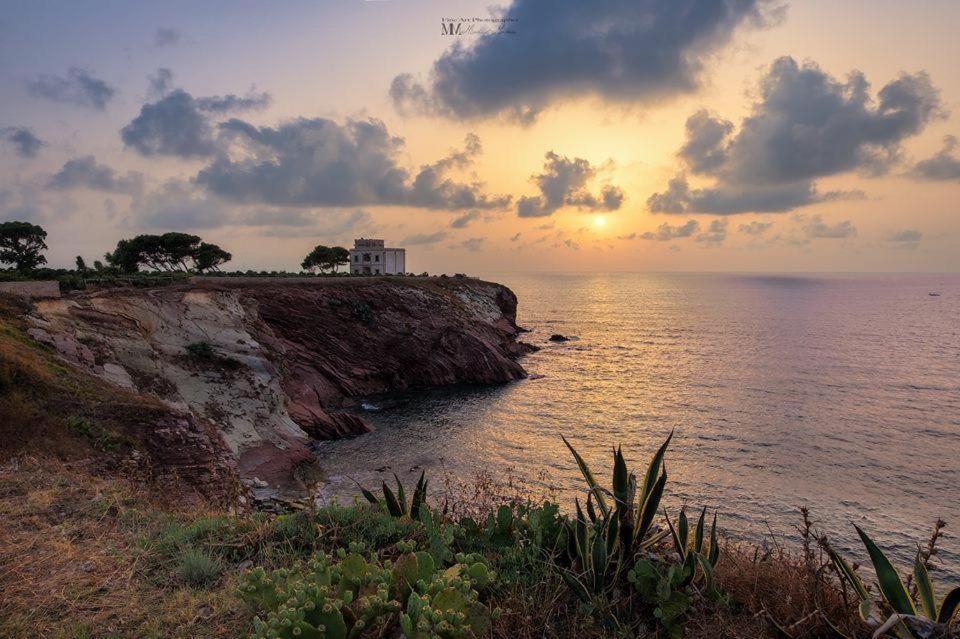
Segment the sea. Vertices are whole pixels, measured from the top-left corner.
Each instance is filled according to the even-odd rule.
[[[585,457],[596,475],[609,482],[613,447],[620,446],[638,476],[657,447],[673,432],[666,458],[668,480],[663,504],[675,516],[681,507],[718,513],[720,527],[730,538],[773,549],[798,550],[799,507],[808,507],[817,528],[852,558],[869,563],[853,527],[857,523],[907,571],[919,544],[926,544],[938,516],[947,522],[935,576],[946,583],[960,584],[960,275],[599,273],[563,274],[488,273],[483,278],[509,286],[519,298],[518,323],[531,331],[521,336],[541,349],[521,360],[530,378],[496,387],[462,387],[364,398],[357,408],[376,430],[358,438],[322,443],[317,453],[328,478],[319,498],[349,500],[358,493],[355,481],[372,488],[395,473],[411,484],[423,469],[437,487],[443,477],[472,481],[478,476],[520,483],[536,493],[551,493],[569,510],[585,485],[561,434]],[[548,341],[554,333],[571,338],[563,343]]]

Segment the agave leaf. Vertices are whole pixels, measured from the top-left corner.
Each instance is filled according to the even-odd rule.
[[[593,505],[593,494],[592,492],[588,494],[586,505],[587,509],[587,513],[590,519],[590,521],[595,523],[597,520],[597,514],[595,509]]]
[[[838,570],[848,581],[858,596],[862,601],[869,601],[870,597],[869,593],[865,585],[859,576],[841,556],[835,552],[832,548],[828,547],[827,549],[831,559]],[[865,622],[868,619],[864,618]]]
[[[668,525],[674,545],[674,547],[681,561],[685,560],[685,550],[681,542],[677,531],[669,517],[669,516],[665,508],[663,510],[663,515]]]
[[[960,608],[960,586],[950,591],[944,598],[940,606],[939,612],[936,621],[942,624],[948,624]]]
[[[641,502],[645,501],[647,497],[652,490],[661,472],[662,463],[665,452],[675,432],[671,429],[671,433],[660,447],[652,459],[648,467],[645,477],[641,493]]]
[[[659,506],[667,479],[667,473],[664,471],[659,478],[647,496],[641,508],[638,518],[638,525],[634,533],[639,539],[643,540],[646,536],[653,522],[653,520]]]
[[[688,552],[685,557],[683,562],[685,573],[685,577],[681,584],[681,587],[686,587],[695,577],[698,560],[697,559],[698,555],[692,552]]]
[[[703,544],[705,522],[706,506],[704,506],[699,517],[695,532],[694,552],[701,553]]]
[[[595,479],[586,462],[567,440],[563,435],[560,436],[574,457],[583,476],[592,491],[596,496],[598,506],[605,516],[609,513],[607,506],[602,494],[602,489]]]
[[[396,497],[401,509],[401,514],[404,515],[408,513],[408,509],[405,492],[404,488],[398,476],[394,473],[395,478],[397,486],[397,493]]]
[[[687,517],[685,513],[685,507],[681,509],[678,526],[678,533],[683,549],[683,554],[686,554],[689,536],[689,526]]]
[[[604,579],[608,565],[607,542],[605,533],[609,531],[604,524],[594,528],[593,535],[591,554],[593,573],[593,592],[598,593],[602,591],[604,586]]]
[[[561,570],[561,573],[564,579],[578,597],[585,603],[590,603],[591,599],[590,594],[586,587],[580,579],[571,572],[567,570]]]
[[[612,556],[616,548],[616,543],[618,539],[619,529],[619,519],[616,517],[611,517],[608,524],[607,537],[606,541],[607,547],[607,554]]]
[[[356,483],[362,494],[367,501],[373,504],[377,504],[380,500],[370,491],[363,487],[357,480],[352,480]]]
[[[705,580],[705,591],[708,593],[712,593],[714,588],[713,581],[713,568],[707,558],[700,554],[696,554],[697,560],[704,574]]]
[[[920,602],[924,615],[933,620],[937,619],[938,612],[934,589],[927,570],[921,558],[919,549],[915,558],[914,571],[914,577]]]
[[[425,476],[425,471],[422,471],[412,498],[410,510],[411,517],[414,519],[418,519],[420,509],[425,504],[426,500],[427,489],[428,481]]]
[[[916,616],[916,610],[912,600],[895,568],[883,552],[859,527],[855,525],[858,534],[866,547],[873,563],[881,591],[890,605],[897,613]]]
[[[404,514],[403,510],[398,502],[396,497],[392,491],[386,483],[382,481],[382,489],[389,514],[395,517],[400,517]]]
[[[710,547],[708,553],[708,559],[712,567],[715,567],[719,558],[719,548],[717,534],[717,513],[715,512],[711,527],[710,540]]]
[[[629,488],[629,473],[620,447],[618,446],[614,453],[613,488],[614,496],[619,506],[626,506],[627,499]]]

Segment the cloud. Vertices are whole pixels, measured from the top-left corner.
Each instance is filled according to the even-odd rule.
[[[118,176],[111,167],[97,163],[95,157],[91,155],[72,159],[67,161],[60,170],[51,177],[48,183],[49,188],[60,190],[66,190],[76,188],[85,188],[102,191],[132,194],[140,193],[143,187],[143,176],[136,172],[129,172],[124,176]]]
[[[710,224],[706,232],[696,236],[695,241],[702,243],[717,245],[722,243],[726,238],[727,232],[727,228],[729,220],[723,219],[715,219]]]
[[[448,233],[444,231],[439,231],[431,234],[417,234],[409,236],[402,240],[401,244],[409,246],[434,244],[444,240],[448,237]]]
[[[148,76],[149,88],[148,94],[151,98],[158,99],[163,97],[172,89],[173,79],[173,74],[170,69],[161,67],[152,75]]]
[[[477,237],[473,238],[470,238],[460,243],[459,246],[469,251],[476,252],[481,250],[485,244],[486,239],[481,237]]]
[[[216,150],[213,125],[211,118],[229,112],[263,108],[270,103],[270,95],[252,93],[244,97],[233,95],[194,98],[191,94],[181,89],[167,92],[172,76],[167,69],[159,69],[157,75],[151,77],[151,90],[159,91],[162,96],[154,102],[143,105],[138,116],[121,130],[121,137],[125,145],[145,156],[168,155],[189,158],[211,156]]]
[[[517,204],[517,216],[522,217],[542,217],[551,215],[563,206],[572,206],[582,210],[594,211],[599,210],[609,211],[619,209],[625,198],[621,188],[611,185],[605,185],[598,196],[587,191],[588,184],[596,177],[597,171],[586,159],[564,157],[550,150],[545,156],[543,173],[532,175],[530,179],[536,183],[541,195],[520,197]]]
[[[522,233],[519,232],[510,237],[510,242],[514,242],[518,241],[521,237]]]
[[[900,161],[902,141],[921,132],[930,121],[943,115],[939,93],[925,73],[903,74],[880,89],[874,101],[864,75],[855,71],[844,81],[836,80],[810,61],[800,65],[791,57],[781,57],[772,64],[760,82],[760,97],[736,131],[733,123],[701,110],[686,120],[687,140],[677,155],[689,173],[714,181],[714,185],[692,189],[683,173],[671,179],[665,191],[651,195],[647,203],[652,212],[680,214],[695,212],[728,215],[747,212],[783,212],[816,202],[862,196],[858,193],[819,193],[815,180],[856,170],[871,175],[883,174]]]
[[[920,161],[913,167],[912,174],[922,179],[939,181],[954,180],[960,180],[960,159],[954,152],[958,144],[957,138],[952,135],[944,136],[943,148],[936,154],[930,158]]]
[[[628,241],[636,239],[638,236],[636,232],[632,232],[632,233],[620,236],[616,236],[618,240]]]
[[[65,76],[49,75],[40,75],[26,82],[27,90],[32,96],[51,100],[56,102],[94,108],[102,111],[115,94],[116,90],[104,81],[95,77],[88,71],[75,67],[71,67]]]
[[[45,143],[33,134],[30,129],[23,127],[8,127],[0,129],[0,138],[12,145],[17,155],[23,158],[32,158],[36,156],[41,148]]]
[[[474,210],[466,213],[454,219],[450,225],[453,228],[465,228],[472,222],[480,218],[481,215],[479,211]]]
[[[261,233],[266,236],[283,237],[302,237],[307,235],[337,238],[356,234],[372,225],[372,216],[365,211],[358,209],[351,211],[337,210],[311,214],[301,210],[281,209],[273,211],[263,211],[243,219],[244,223],[269,227]]]
[[[391,135],[380,120],[351,120],[342,125],[330,119],[301,119],[283,124],[276,128],[258,127],[235,118],[220,125],[221,141],[243,152],[239,157],[222,154],[200,171],[196,180],[211,191],[235,202],[296,206],[404,205],[430,209],[451,210],[504,208],[510,201],[509,196],[491,196],[483,192],[481,183],[461,183],[447,176],[448,172],[468,166],[481,151],[477,137],[468,134],[464,148],[423,167],[413,176],[397,162],[404,143],[402,138]]]
[[[888,241],[902,243],[914,243],[919,242],[922,238],[922,232],[912,229],[905,229],[900,231],[892,233],[887,237]]]
[[[180,42],[181,38],[181,34],[178,29],[167,27],[158,27],[154,33],[153,40],[153,47],[158,48],[174,45]]]
[[[165,230],[215,229],[236,222],[235,211],[221,201],[193,188],[190,184],[178,181],[169,181],[159,188],[135,199],[131,206],[131,211],[135,219],[144,227]]]
[[[650,103],[698,89],[707,59],[727,44],[741,25],[760,26],[777,17],[778,7],[765,0],[642,0],[613,0],[601,3],[586,3],[579,0],[514,0],[501,17],[517,23],[516,35],[481,35],[470,47],[457,42],[435,61],[426,86],[407,73],[394,78],[389,94],[401,112],[419,112],[463,119],[504,115],[523,124],[531,123],[553,101],[593,95],[612,101]]]
[[[757,237],[762,235],[774,225],[770,222],[763,222],[754,220],[747,224],[740,224],[738,228],[741,233]]]
[[[824,222],[821,215],[808,216],[800,215],[796,217],[800,224],[806,238],[811,239],[823,238],[832,239],[841,239],[857,236],[857,230],[849,220],[838,222],[832,225]]]
[[[682,225],[678,225],[674,226],[667,223],[663,223],[658,227],[656,232],[645,232],[640,237],[645,240],[666,241],[693,236],[699,229],[699,224],[695,219],[691,219]]]

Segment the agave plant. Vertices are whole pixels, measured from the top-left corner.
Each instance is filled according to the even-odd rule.
[[[873,564],[880,590],[892,613],[884,622],[877,616],[868,589],[859,576],[839,554],[828,548],[831,559],[838,570],[849,582],[861,601],[859,612],[864,621],[876,626],[873,637],[879,637],[890,631],[902,639],[924,639],[928,637],[949,636],[948,627],[960,608],[960,587],[954,588],[939,603],[925,564],[918,550],[914,565],[913,575],[916,585],[916,600],[905,586],[897,570],[883,552],[863,530],[856,526],[857,532],[865,546]]]
[[[565,438],[561,437],[575,459],[581,472],[589,487],[587,510],[592,522],[612,517],[617,520],[621,554],[629,560],[637,550],[649,548],[669,533],[652,534],[653,522],[659,506],[667,479],[663,456],[673,436],[672,430],[648,465],[642,485],[638,488],[636,475],[629,471],[620,447],[615,450],[612,484],[612,492],[600,486],[584,459]],[[613,497],[612,510],[607,502],[606,496]],[[599,514],[593,506],[595,501]]]
[[[713,592],[713,571],[719,560],[719,547],[717,535],[717,516],[715,512],[711,526],[708,544],[705,548],[705,528],[706,506],[701,511],[695,530],[692,544],[689,538],[689,524],[685,513],[685,509],[681,509],[676,527],[670,520],[664,511],[664,516],[668,524],[675,548],[685,572],[685,585],[695,579],[698,566],[704,575],[706,592]]]
[[[573,570],[563,570],[562,575],[575,594],[586,604],[594,604],[598,599],[611,591],[616,584],[621,563],[618,559],[618,539],[619,523],[617,518],[609,515],[589,519],[585,516],[578,499],[576,501],[577,517],[569,524],[568,551],[573,566]]]
[[[395,494],[384,480],[382,483],[383,503],[385,503],[388,513],[397,518],[407,516],[414,520],[418,520],[421,509],[425,507],[427,493],[428,481],[425,477],[425,472],[422,471],[410,501],[408,505],[404,487],[398,476],[394,474],[397,490]],[[382,500],[358,483],[361,493],[372,504],[380,504]]]

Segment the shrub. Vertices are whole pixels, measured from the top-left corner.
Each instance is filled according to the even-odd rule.
[[[179,580],[184,584],[195,587],[203,587],[211,584],[218,580],[223,570],[220,560],[204,551],[196,549],[189,549],[182,554],[177,573]]]
[[[215,359],[215,353],[212,347],[208,342],[202,341],[198,341],[187,345],[185,349],[188,355],[189,356],[194,359],[207,361]]]

